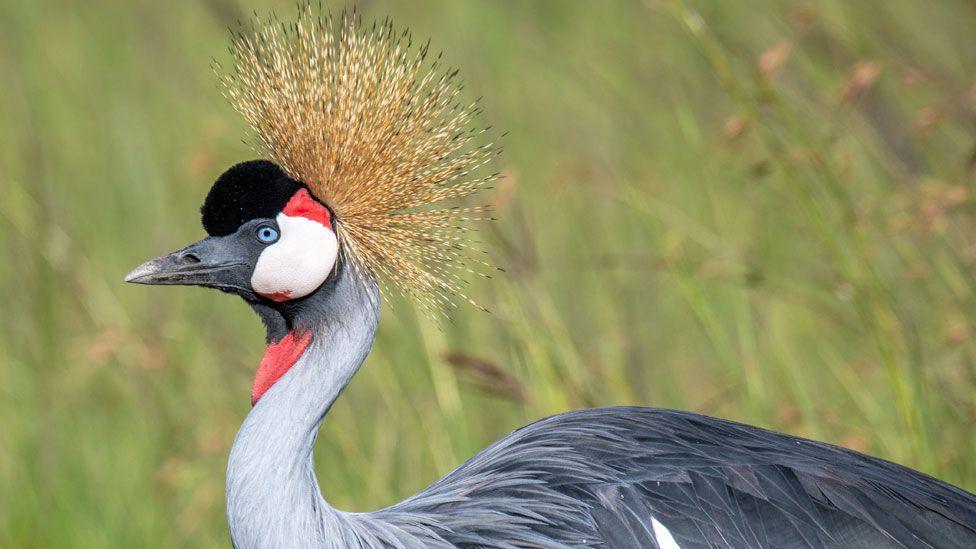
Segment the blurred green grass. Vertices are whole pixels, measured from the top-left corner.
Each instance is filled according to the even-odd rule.
[[[505,274],[474,289],[492,315],[467,308],[441,330],[398,300],[387,306],[377,344],[365,367],[329,417],[316,449],[323,492],[341,508],[363,510],[384,506],[419,490],[492,440],[533,419],[572,408],[619,403],[675,407],[752,423],[867,451],[976,490],[976,314],[974,196],[976,97],[976,9],[968,1],[690,1],[395,2],[359,1],[365,17],[392,15],[461,67],[472,96],[483,96],[487,122],[509,132],[498,168],[507,175],[490,197],[501,219],[481,234]],[[201,236],[196,210],[211,181],[229,164],[254,156],[243,143],[243,123],[219,95],[208,63],[226,57],[226,27],[253,9],[292,13],[293,2],[91,2],[0,2],[0,230],[0,547],[227,545],[222,495],[226,454],[247,407],[250,380],[262,351],[262,328],[243,302],[203,290],[126,287],[120,279],[135,264]]]

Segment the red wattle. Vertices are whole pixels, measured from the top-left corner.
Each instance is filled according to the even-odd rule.
[[[252,387],[251,396],[252,407],[273,384],[293,366],[305,351],[311,340],[311,332],[306,332],[296,336],[295,332],[290,332],[279,341],[269,345],[257,371]]]
[[[331,217],[328,209],[311,197],[308,191],[303,188],[294,194],[287,203],[282,211],[283,214],[293,217],[303,217],[317,222],[332,230]]]
[[[277,302],[282,302],[287,301],[291,299],[292,291],[287,289],[280,291],[266,294],[258,292],[262,296]]]

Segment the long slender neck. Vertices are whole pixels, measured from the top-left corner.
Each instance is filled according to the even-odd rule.
[[[372,283],[364,285],[351,267],[336,273],[335,278],[297,307],[289,324],[293,330],[311,333],[311,342],[298,360],[260,399],[248,415],[237,435],[229,458],[226,491],[228,520],[235,547],[308,547],[329,545],[343,546],[343,515],[332,508],[322,497],[314,472],[312,452],[319,426],[333,403],[364,361],[373,341],[379,317],[378,295]],[[268,323],[269,333],[280,328]]]

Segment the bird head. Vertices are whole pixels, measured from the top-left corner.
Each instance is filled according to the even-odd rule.
[[[233,70],[216,65],[226,96],[249,124],[257,147],[267,159],[240,163],[217,178],[202,207],[202,222],[209,236],[183,249],[146,262],[125,278],[134,283],[200,285],[238,294],[253,305],[281,309],[316,292],[332,274],[349,269],[385,288],[398,288],[429,313],[446,312],[460,298],[470,302],[463,289],[470,275],[483,273],[488,265],[479,251],[470,248],[465,235],[474,220],[482,219],[483,208],[457,203],[486,186],[499,175],[478,173],[501,149],[481,139],[488,129],[473,126],[479,109],[476,102],[462,102],[458,71],[442,67],[440,55],[428,57],[428,45],[415,46],[409,32],[396,30],[390,20],[365,26],[355,13],[324,17],[305,3],[295,21],[261,20],[232,38]]]
[[[135,269],[126,277],[126,281],[142,284],[195,285],[214,288],[239,295],[250,302],[284,302],[304,297],[316,291],[335,269],[339,253],[338,238],[334,230],[333,214],[326,205],[316,199],[306,186],[290,178],[273,161],[255,160],[235,165],[220,176],[212,186],[201,209],[202,221],[207,237],[185,248],[146,262]]]

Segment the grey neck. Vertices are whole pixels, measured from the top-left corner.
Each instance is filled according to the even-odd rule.
[[[263,395],[248,415],[236,437],[228,463],[226,497],[229,526],[235,547],[345,547],[353,540],[343,540],[345,515],[331,507],[322,496],[315,476],[312,452],[319,426],[331,406],[365,359],[373,342],[379,317],[379,293],[372,282],[364,283],[351,267],[337,270],[332,279],[286,314],[290,317],[286,324],[297,330],[312,332],[311,343],[296,364]]]

